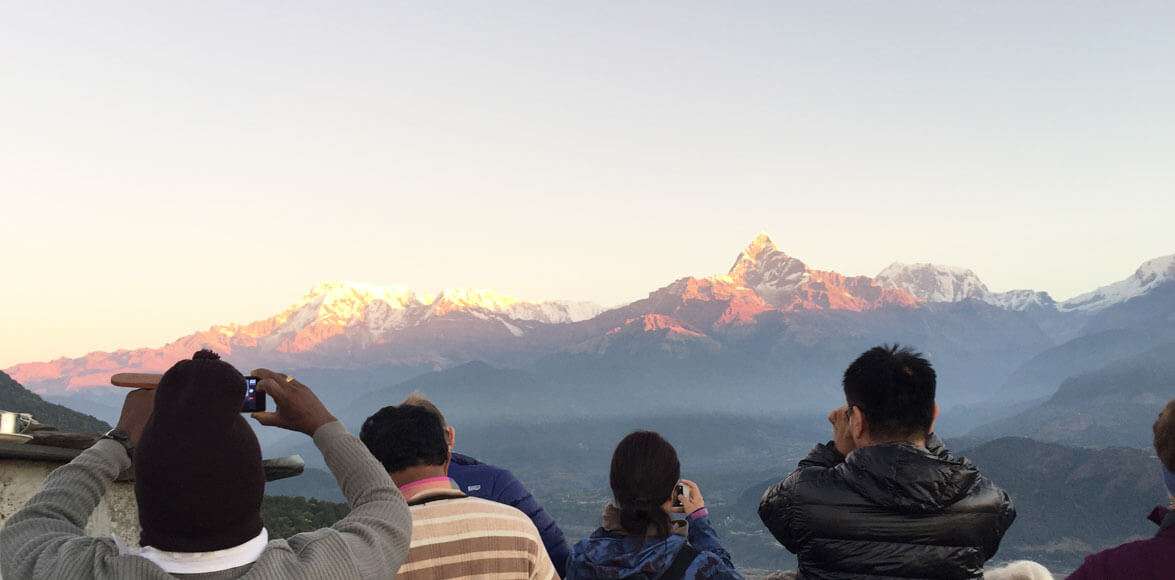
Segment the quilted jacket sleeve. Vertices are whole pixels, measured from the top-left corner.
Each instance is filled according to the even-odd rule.
[[[792,553],[799,553],[803,547],[804,532],[802,523],[795,520],[792,516],[794,512],[794,495],[796,487],[801,484],[806,472],[819,471],[829,469],[844,461],[844,457],[836,449],[832,441],[825,444],[818,444],[799,464],[797,469],[783,481],[768,488],[762,497],[758,511],[761,519],[767,528],[780,543]]]

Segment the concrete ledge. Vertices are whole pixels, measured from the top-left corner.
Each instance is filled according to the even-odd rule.
[[[66,464],[82,452],[85,448],[69,448],[31,443],[19,445],[0,443],[0,461],[9,460],[17,460],[58,464]],[[304,471],[305,465],[301,456],[297,455],[283,457],[264,459],[263,464],[266,476],[266,481],[275,481],[299,475]],[[134,481],[133,468],[120,474],[117,481]],[[93,436],[85,447],[88,448],[98,438]]]

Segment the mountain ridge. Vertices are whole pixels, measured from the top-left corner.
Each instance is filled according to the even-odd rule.
[[[155,348],[124,349],[15,365],[7,371],[37,393],[67,392],[105,384],[114,372],[161,371],[200,348],[212,348],[245,367],[250,364],[318,368],[390,364],[444,367],[480,358],[504,365],[525,366],[554,353],[667,350],[685,356],[692,352],[712,352],[749,337],[780,344],[851,337],[862,334],[848,324],[833,333],[819,327],[840,319],[803,315],[822,312],[855,315],[889,312],[895,325],[921,311],[942,311],[937,305],[979,302],[1002,311],[1023,314],[1057,344],[1080,334],[1087,319],[1105,326],[1133,324],[1138,315],[1111,317],[1119,305],[1107,305],[1097,311],[1066,309],[1045,293],[1029,290],[992,293],[972,270],[925,263],[891,265],[873,278],[816,269],[780,250],[767,234],[759,234],[738,255],[726,274],[678,279],[632,303],[608,309],[590,303],[558,301],[527,302],[489,290],[444,290],[428,294],[398,287],[336,282],[318,284],[300,300],[270,317],[248,323],[216,325]],[[1115,293],[1133,303],[1175,284],[1175,255],[1148,261],[1129,279],[1115,284],[1130,290]],[[950,315],[987,316],[982,309],[964,308]],[[874,331],[885,337],[884,327]]]

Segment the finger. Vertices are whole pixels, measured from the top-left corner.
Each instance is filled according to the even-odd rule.
[[[285,423],[277,413],[271,412],[256,412],[251,414],[251,417],[261,424],[266,426],[285,427]]]
[[[305,385],[292,376],[285,373],[278,372],[267,369],[254,369],[253,376],[264,379],[271,379],[284,386],[294,386],[306,388]]]
[[[302,383],[295,377],[291,375],[281,375],[283,376],[282,380],[283,384],[303,389],[309,389],[306,385]]]
[[[129,403],[142,401],[144,405],[148,400],[153,399],[154,390],[142,389],[137,389],[127,394],[124,403],[124,405]]]
[[[698,485],[694,482],[690,480],[682,479],[681,483],[691,489],[691,491],[696,491],[700,489]]]
[[[270,395],[277,403],[288,399],[289,391],[285,383],[270,378],[266,378],[259,382],[257,386],[258,389]]]
[[[277,378],[278,373],[269,369],[263,368],[258,368],[251,371],[250,375],[255,376],[262,379],[267,378]]]

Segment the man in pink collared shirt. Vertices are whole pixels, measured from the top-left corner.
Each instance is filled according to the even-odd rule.
[[[450,455],[443,424],[435,415],[416,405],[387,406],[366,420],[361,430],[360,439],[383,465],[408,502],[413,520],[412,539],[408,558],[397,572],[397,576],[405,579],[482,577],[497,574],[520,574],[532,579],[545,580],[558,577],[538,531],[527,515],[513,507],[486,500],[466,496],[447,475]]]

